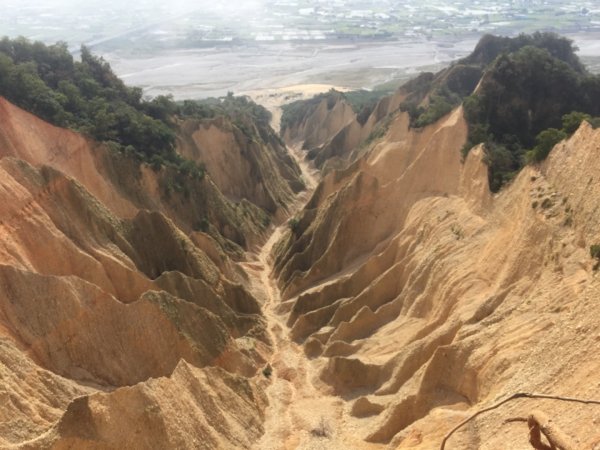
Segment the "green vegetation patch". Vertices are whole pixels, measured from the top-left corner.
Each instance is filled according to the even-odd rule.
[[[595,244],[590,246],[590,253],[591,257],[595,259],[596,261],[593,267],[593,270],[596,271],[600,268],[600,244]]]
[[[47,46],[40,42],[31,42],[24,38],[11,39],[3,38],[0,42],[0,94],[18,106],[57,126],[68,127],[106,144],[111,149],[141,162],[146,162],[156,171],[166,166],[176,169],[176,175],[201,181],[205,174],[205,166],[183,158],[175,152],[176,132],[176,118],[195,118],[202,119],[225,116],[249,139],[254,139],[260,132],[266,140],[265,130],[272,118],[269,112],[246,97],[234,97],[232,93],[223,98],[198,101],[188,100],[176,104],[171,96],[158,96],[152,99],[144,99],[141,88],[127,86],[115,75],[110,66],[104,59],[93,55],[84,45],[81,49],[81,61],[76,61],[68,50],[67,44],[63,42]],[[168,188],[169,192],[178,192],[184,190],[182,182],[173,182]]]
[[[248,96],[236,96],[230,91],[226,97],[216,98],[211,98],[200,100],[185,100],[176,105],[179,107],[178,112],[182,117],[192,117],[201,119],[222,116],[226,117],[235,124],[243,124],[248,127],[253,123],[262,127],[268,127],[272,117],[271,113],[261,105],[256,104]]]
[[[175,160],[175,133],[169,119],[173,112],[173,104],[163,97],[148,101],[142,99],[142,89],[128,87],[114,74],[106,61],[91,54],[86,47],[81,47],[81,61],[75,61],[64,43],[47,46],[39,42],[31,42],[23,38],[12,40],[4,37],[0,42],[0,94],[16,105],[55,125],[75,129],[99,141],[114,143],[113,147],[125,149],[146,160],[157,154],[167,159]]]
[[[411,127],[420,128],[434,123],[461,103],[464,97],[471,93],[482,76],[482,69],[476,66],[469,66],[459,62],[440,72],[436,75],[426,72],[402,86],[403,90],[408,93],[407,97],[400,107],[401,111],[408,112]]]
[[[536,137],[536,146],[525,154],[526,161],[534,163],[543,161],[547,157],[549,153],[556,144],[565,139],[567,135],[564,131],[553,128],[550,128],[539,133]]]
[[[362,90],[351,91],[343,93],[344,99],[349,103],[353,110],[357,115],[357,120],[361,125],[365,124],[380,100],[392,92],[389,90],[383,90],[381,89],[369,91],[364,89]]]
[[[466,97],[463,101],[465,116],[469,125],[468,141],[463,150],[465,156],[472,147],[480,143],[485,144],[487,162],[489,166],[489,183],[492,191],[497,191],[519,171],[528,162],[534,163],[544,160],[556,143],[573,133],[582,121],[600,113],[600,77],[588,74],[575,53],[576,49],[570,40],[551,33],[535,33],[512,38],[485,36],[470,56],[462,60],[463,64],[487,64],[487,69],[476,94]]]

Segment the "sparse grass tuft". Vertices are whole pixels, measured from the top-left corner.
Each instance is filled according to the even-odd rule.
[[[263,374],[266,378],[270,378],[272,374],[272,368],[270,364],[268,364],[263,368],[262,372]]]
[[[451,227],[451,231],[456,239],[457,240],[461,240],[465,237],[463,229],[459,225],[455,224],[454,223]]]
[[[299,219],[297,218],[292,218],[288,221],[288,225],[291,231],[295,233],[298,229],[299,225]]]
[[[544,209],[548,209],[553,206],[553,203],[551,199],[549,198],[544,198],[544,199],[541,204],[541,207]]]

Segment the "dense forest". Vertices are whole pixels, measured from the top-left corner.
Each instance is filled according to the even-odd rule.
[[[103,58],[94,55],[82,45],[80,61],[76,61],[69,51],[66,43],[60,42],[54,45],[46,45],[40,42],[31,42],[24,38],[11,39],[3,38],[0,42],[0,95],[24,109],[55,125],[74,129],[98,141],[107,143],[111,148],[152,164],[155,169],[165,164],[177,167],[183,175],[201,177],[204,173],[203,167],[192,162],[183,160],[175,151],[177,120],[188,117],[205,118],[225,116],[244,131],[251,130],[253,123],[259,127],[268,125],[271,115],[267,110],[245,97],[236,97],[230,94],[226,98],[176,102],[169,96],[159,96],[152,99],[145,99],[141,88],[127,86],[115,75],[110,66]]]
[[[410,94],[401,108],[410,113],[412,126],[420,127],[434,122],[462,102],[469,127],[469,137],[464,149],[464,155],[475,145],[484,142],[489,170],[490,189],[497,191],[527,163],[541,161],[556,142],[574,132],[573,123],[585,119],[594,122],[591,117],[600,115],[600,77],[588,73],[576,54],[576,48],[570,40],[552,33],[535,33],[512,38],[487,35],[482,38],[472,54],[437,74],[425,74],[403,87]]]
[[[470,146],[485,142],[490,168],[490,187],[496,191],[517,172],[530,158],[526,157],[528,151],[552,134],[559,140],[560,134],[556,132],[562,127],[569,128],[570,113],[576,111],[593,116],[600,115],[600,77],[586,73],[579,62],[572,46],[570,52],[560,53],[560,59],[547,49],[527,45],[512,53],[503,53],[495,59],[485,76],[477,93],[466,98],[464,103],[465,113],[471,131],[465,152]],[[540,155],[548,152],[537,151],[537,156],[532,160],[540,160]],[[563,44],[566,39],[560,38],[555,41]]]
[[[128,87],[113,73],[108,63],[92,54],[86,47],[81,47],[81,61],[74,61],[65,42],[47,46],[39,42],[32,43],[22,37],[12,40],[5,38],[0,41],[0,94],[15,104],[56,125],[75,129],[100,141],[113,142],[147,157],[157,154],[172,155],[175,138],[175,134],[169,121],[170,112],[169,106],[162,97],[149,101],[142,100],[142,89]]]

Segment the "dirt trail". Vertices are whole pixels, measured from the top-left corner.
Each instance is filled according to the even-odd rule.
[[[263,313],[267,321],[273,348],[269,361],[272,368],[269,385],[266,390],[269,400],[269,406],[266,412],[265,433],[261,439],[253,448],[262,450],[267,449],[320,449],[343,448],[375,448],[362,441],[363,432],[357,429],[357,421],[344,412],[345,402],[338,397],[326,394],[326,387],[318,378],[320,360],[309,360],[304,353],[302,347],[291,340],[286,322],[286,314],[281,312],[281,296],[272,272],[272,249],[288,227],[287,222],[275,228],[267,241],[252,259],[243,265],[251,279],[252,286],[258,298],[262,299]],[[301,157],[301,150],[298,148],[289,150],[301,167],[307,190],[299,195],[291,210],[291,216],[303,206],[318,183],[317,171],[308,165]]]

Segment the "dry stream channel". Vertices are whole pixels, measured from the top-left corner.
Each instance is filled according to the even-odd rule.
[[[282,303],[279,289],[273,273],[273,260],[271,252],[284,233],[289,224],[285,222],[275,228],[265,244],[243,264],[250,278],[252,287],[258,298],[262,300],[262,308],[273,347],[269,362],[273,372],[269,375],[270,383],[266,389],[269,402],[264,425],[265,432],[260,441],[255,444],[254,449],[320,449],[343,448],[378,448],[379,446],[369,445],[361,439],[362,434],[344,410],[347,405],[341,398],[327,394],[327,386],[319,380],[320,360],[309,360],[300,346],[289,337],[289,329],[286,323],[287,313],[286,303]],[[318,183],[317,171],[304,162],[300,149],[288,149],[300,166],[307,189],[299,194],[290,211],[292,216],[303,207]]]

